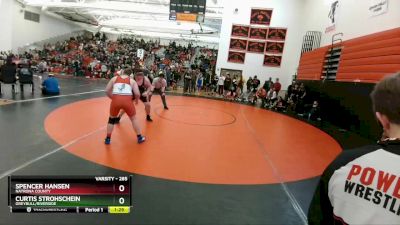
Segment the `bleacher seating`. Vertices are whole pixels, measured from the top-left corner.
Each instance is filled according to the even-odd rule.
[[[310,52],[307,52],[303,54],[300,61],[300,65],[299,65],[297,78],[301,80],[320,80],[323,69],[324,62],[326,53],[328,51],[328,47],[323,47]]]
[[[336,81],[353,82],[376,83],[384,76],[395,72],[400,71],[400,28],[389,30],[341,42],[342,50],[338,70],[336,76]],[[304,53],[301,58],[298,73],[298,80],[320,80],[324,62],[324,58],[331,46],[326,46],[310,52]]]
[[[400,28],[398,28],[365,36],[347,41],[343,42],[343,49],[336,80],[339,81],[355,81],[371,83],[376,83],[384,76],[395,72],[400,71]]]

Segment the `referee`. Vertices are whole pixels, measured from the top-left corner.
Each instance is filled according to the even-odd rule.
[[[152,93],[157,93],[160,95],[163,103],[164,109],[168,110],[169,109],[167,106],[165,94],[165,91],[167,86],[167,82],[165,78],[165,76],[163,72],[160,72],[158,77],[154,79],[152,85],[154,89],[153,88],[153,92],[149,94],[149,101],[151,101]]]

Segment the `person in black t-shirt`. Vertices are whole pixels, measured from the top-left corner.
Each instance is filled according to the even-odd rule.
[[[230,90],[230,88],[232,84],[232,80],[229,73],[228,72],[224,81],[224,96],[228,96],[227,95]]]
[[[253,78],[251,77],[250,76],[246,83],[247,92],[250,92],[252,88],[253,82]]]
[[[260,84],[260,80],[256,77],[258,76],[254,76],[253,83],[253,87],[252,85],[253,91],[253,92],[257,92],[258,88]]]

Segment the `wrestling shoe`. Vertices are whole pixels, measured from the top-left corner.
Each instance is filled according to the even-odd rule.
[[[146,118],[147,121],[152,122],[153,122],[152,118],[149,116],[151,115],[147,115]]]
[[[106,137],[104,142],[107,146],[108,145],[111,143],[111,138],[107,137]]]
[[[144,141],[145,143],[146,138],[143,136],[138,136],[137,139],[139,144],[143,143]]]

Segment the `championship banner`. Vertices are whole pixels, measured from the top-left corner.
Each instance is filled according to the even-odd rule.
[[[270,28],[268,34],[268,39],[271,40],[281,41],[285,41],[287,33],[287,29],[285,28]]]
[[[253,53],[261,53],[261,55],[264,51],[265,47],[265,42],[249,41],[248,44],[247,51]]]
[[[259,28],[251,27],[250,30],[249,38],[254,39],[258,39],[265,40],[267,37],[268,32],[268,28]]]
[[[237,52],[229,51],[228,56],[228,62],[244,64],[245,60],[245,57],[246,53],[242,52]]]
[[[258,25],[262,25],[269,26],[271,21],[273,9],[261,9],[253,8],[251,11],[250,25],[251,24]]]
[[[265,55],[264,58],[264,66],[275,67],[279,67],[281,66],[282,56],[272,55]]]
[[[266,49],[265,51],[266,53],[281,54],[283,53],[284,46],[284,42],[272,42],[268,41],[266,45]]]
[[[230,49],[244,51],[246,51],[248,41],[243,39],[240,39],[232,38],[230,44]]]
[[[249,26],[241,25],[233,25],[232,27],[232,31],[231,35],[234,36],[239,37],[243,37],[248,38],[250,28]]]

